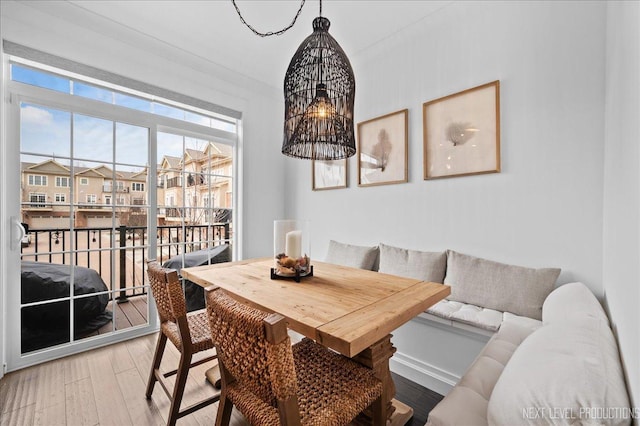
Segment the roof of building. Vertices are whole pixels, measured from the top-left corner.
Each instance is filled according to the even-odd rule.
[[[68,175],[70,172],[69,166],[60,163],[53,159],[49,159],[39,163],[29,162],[21,162],[21,168],[22,172],[30,171],[57,175]],[[94,167],[78,166],[74,166],[73,169],[76,176],[80,175],[87,176],[102,177],[107,178],[111,177],[112,169],[104,165]],[[119,179],[139,181],[146,181],[147,169],[139,171],[116,171],[116,178]]]
[[[180,169],[180,165],[182,160],[181,157],[178,157],[166,155],[164,157],[163,155],[163,160],[159,166],[158,167],[159,169],[163,168],[176,169]],[[163,163],[166,161],[168,165],[168,167],[163,167]]]

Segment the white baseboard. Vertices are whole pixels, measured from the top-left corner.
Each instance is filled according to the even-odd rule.
[[[460,379],[460,377],[450,372],[444,370],[420,360],[397,351],[390,360],[390,367],[391,371],[442,395],[446,395]]]

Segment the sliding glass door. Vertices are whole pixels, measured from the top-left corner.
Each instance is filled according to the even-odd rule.
[[[212,125],[213,119],[195,114],[196,122],[185,122],[185,110],[131,97],[123,106],[115,103],[125,95],[46,73],[38,80],[23,81],[25,73],[16,72],[10,85],[11,101],[8,114],[9,142],[3,164],[7,181],[3,183],[5,204],[9,206],[11,247],[8,258],[9,264],[15,266],[6,272],[7,282],[16,283],[7,288],[7,362],[9,371],[90,348],[152,332],[157,328],[157,316],[146,277],[146,261],[155,259],[172,268],[228,261],[234,259],[236,227],[234,217],[235,124]],[[188,304],[193,309],[202,307],[201,290],[185,282]]]
[[[149,325],[148,288],[144,275],[144,263],[148,256],[148,167],[149,128],[129,124],[25,102],[20,102],[20,173],[18,177],[20,196],[20,218],[27,235],[21,242],[21,293],[20,298],[21,354],[133,327]]]

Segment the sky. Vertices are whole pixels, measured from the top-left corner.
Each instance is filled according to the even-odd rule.
[[[147,128],[97,118],[33,104],[23,103],[21,107],[21,161],[37,163],[52,158],[63,164],[68,165],[72,150],[76,165],[88,167],[95,166],[91,162],[117,163],[117,170],[136,171],[143,169],[148,163],[149,132]],[[161,115],[216,128],[226,127],[222,130],[235,131],[235,127],[207,117],[167,105],[75,81],[71,82],[70,79],[12,64],[11,75],[13,80],[65,93],[71,92],[75,95],[125,107]],[[165,133],[158,133],[158,164],[164,155],[180,157],[184,148],[201,149],[206,145],[206,141]]]

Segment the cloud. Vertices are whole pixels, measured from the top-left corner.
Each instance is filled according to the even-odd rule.
[[[22,122],[26,124],[46,125],[50,125],[54,122],[53,116],[50,112],[44,109],[35,107],[28,105],[21,108],[21,118]]]

